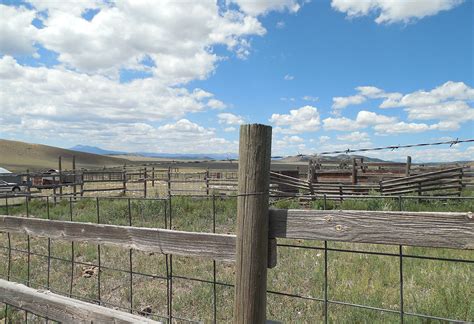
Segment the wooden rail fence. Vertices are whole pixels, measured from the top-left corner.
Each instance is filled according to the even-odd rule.
[[[0,215],[0,232],[17,233],[68,241],[81,241],[99,244],[107,244],[144,251],[195,257],[203,257],[221,261],[235,262],[236,273],[234,303],[234,323],[262,323],[266,322],[267,267],[276,266],[276,238],[296,239],[417,246],[474,250],[474,218],[472,212],[456,213],[414,212],[291,210],[268,209],[271,178],[276,185],[280,181],[287,185],[291,184],[296,188],[310,188],[310,183],[283,175],[270,172],[271,128],[263,125],[243,125],[241,129],[240,146],[241,162],[239,166],[237,218],[237,234],[233,235],[187,232],[170,230],[49,220],[27,217]],[[144,318],[31,288],[0,279],[0,302],[10,304],[54,320],[70,322],[103,322],[126,323],[138,322],[155,323]],[[385,188],[397,188],[400,182],[405,186],[422,181],[426,183],[445,179],[440,175],[458,175],[461,169],[457,168],[439,172],[433,172],[429,174],[406,177],[404,181],[390,180],[384,183]]]

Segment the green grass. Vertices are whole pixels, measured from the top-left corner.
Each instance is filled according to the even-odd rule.
[[[474,281],[474,264],[404,258],[404,311],[469,321],[474,321],[474,291],[471,286]],[[365,305],[398,311],[400,306],[399,256],[385,256],[328,251],[328,296],[330,300]],[[313,247],[317,249],[288,248],[282,246],[278,248],[278,266],[268,271],[268,290],[320,299],[324,297],[324,243],[319,241],[280,240],[278,242]],[[213,262],[206,259],[173,256],[173,315],[212,323],[214,284],[177,278],[188,277],[206,281],[213,280]],[[193,199],[189,197],[173,197],[171,204],[172,228],[180,230],[213,232],[213,210],[216,210],[216,233],[233,233],[235,229],[236,200],[231,198],[223,199]],[[133,306],[136,310],[150,305],[153,312],[165,316],[167,312],[166,256],[133,250],[133,271],[150,275],[133,274]],[[136,200],[125,200],[100,198],[99,203],[100,223],[129,225],[129,208],[134,226],[163,227],[171,221],[168,201]],[[130,250],[101,245],[101,266],[122,270],[101,269],[101,300],[107,304],[127,308],[130,304],[129,271]],[[268,318],[284,322],[316,323],[324,321],[324,306],[320,301],[296,298],[268,293]],[[329,318],[331,323],[399,323],[399,314],[356,308],[344,305],[328,304]],[[84,199],[70,204],[66,199],[49,206],[50,219],[70,220],[71,216],[74,221],[97,222],[97,207],[95,199]],[[474,211],[474,201],[422,201],[403,199],[402,210],[415,211]],[[401,207],[396,199],[360,199],[362,200],[327,201],[327,209],[378,210],[397,210]],[[83,266],[76,263],[72,278],[74,295],[96,300],[98,291],[97,274],[88,279],[82,276]],[[53,260],[51,264],[50,281],[52,289],[68,294],[71,280],[71,263],[67,261]],[[404,254],[474,260],[474,252],[446,249],[403,247]],[[217,322],[230,322],[232,318],[233,287],[217,285]],[[47,257],[31,256],[30,265],[31,286],[41,288],[47,285]],[[98,264],[98,246],[84,242],[74,243],[74,258],[76,262]],[[398,253],[398,246],[328,242],[328,247],[379,252]],[[27,278],[27,255],[13,250],[11,266],[12,281],[25,282]],[[229,263],[216,262],[217,282],[232,284],[234,280],[234,265]],[[54,258],[71,260],[71,243],[52,240],[51,253]],[[48,207],[45,201],[36,198],[29,202],[29,214],[34,217],[47,218]],[[48,239],[31,237],[30,242],[31,251],[47,255]],[[12,248],[27,250],[26,235],[11,235]],[[0,249],[0,278],[6,278],[8,261],[7,249]],[[301,208],[296,200],[286,200],[273,203],[276,208]],[[10,215],[26,215],[25,201],[17,206],[9,206]],[[438,323],[408,316],[404,320],[409,323]],[[322,199],[311,202],[310,208],[322,209],[324,205]],[[9,308],[13,319],[19,321],[25,315]],[[6,246],[8,242],[6,234],[0,234],[0,244]]]

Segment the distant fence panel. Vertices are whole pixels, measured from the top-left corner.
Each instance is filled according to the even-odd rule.
[[[380,190],[383,195],[396,195],[416,193],[420,196],[429,192],[442,192],[442,195],[460,195],[463,187],[463,166],[454,168],[438,171],[419,174],[398,179],[387,180],[380,182]]]

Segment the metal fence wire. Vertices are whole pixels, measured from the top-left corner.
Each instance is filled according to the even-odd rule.
[[[221,314],[222,304],[232,302],[232,293],[223,294],[221,289],[233,289],[233,282],[219,275],[220,270],[229,266],[212,260],[210,275],[203,278],[190,274],[186,271],[175,272],[172,267],[184,268],[172,255],[164,255],[158,265],[166,271],[160,275],[154,255],[144,256],[132,249],[122,252],[127,264],[115,265],[110,258],[115,256],[102,245],[96,245],[94,253],[82,247],[80,243],[58,243],[50,238],[46,239],[46,246],[26,235],[25,240],[4,232],[1,246],[6,268],[0,276],[5,279],[25,284],[30,287],[49,290],[62,295],[144,316],[169,323],[202,322],[230,322],[233,314]],[[474,269],[474,260],[471,253],[468,258],[457,258],[422,255],[407,252],[404,246],[397,246],[397,252],[385,252],[341,247],[325,240],[320,246],[297,241],[281,241],[277,244],[279,253],[284,249],[292,251],[310,251],[323,254],[322,263],[322,282],[310,282],[310,285],[322,285],[322,295],[316,297],[309,294],[291,292],[291,287],[286,291],[268,289],[269,298],[288,298],[317,304],[322,314],[313,314],[315,321],[333,322],[331,307],[350,307],[383,314],[398,315],[400,324],[408,320],[464,322],[474,318],[447,318],[409,311],[406,307],[407,300],[406,289],[406,260],[423,260],[429,268],[429,263],[438,261],[468,265]],[[87,208],[87,204],[94,204],[95,222],[131,226],[151,226],[177,230],[186,220],[178,219],[177,209],[193,207],[189,202],[205,202],[208,211],[185,209],[194,218],[196,213],[207,214],[207,218],[199,219],[215,234],[222,220],[218,216],[219,201],[236,199],[238,195],[181,196],[172,194],[169,187],[168,198],[73,197],[63,198],[53,202],[49,196],[34,196],[21,198],[5,196],[2,208],[5,215],[41,216],[49,220],[61,218],[73,221],[92,221],[84,218],[81,209]],[[339,300],[331,297],[332,284],[329,280],[331,271],[336,271],[331,266],[331,256],[348,253],[358,255],[386,257],[391,258],[398,263],[398,307],[382,307]],[[195,284],[209,286],[210,294],[208,317],[203,319],[175,304],[175,297],[179,302],[188,295],[182,293],[183,287]],[[158,309],[140,302],[137,293],[152,285],[164,287],[166,306]],[[12,323],[16,321],[31,322],[48,322],[52,320],[31,314],[25,310],[4,304],[5,323]],[[77,287],[77,278],[82,276],[95,281],[93,288],[81,292]],[[105,280],[109,284],[110,271],[115,273],[122,279],[105,293]],[[328,198],[324,195],[312,198],[320,200],[322,209],[328,209]],[[404,208],[405,197],[388,198],[395,201],[401,212]],[[70,244],[69,257],[58,254],[64,244]],[[115,288],[118,294],[125,294],[126,305],[113,295]],[[147,208],[151,218],[136,210],[141,206]],[[149,293],[160,299],[162,291],[155,290]],[[284,198],[273,195],[270,200],[274,202]],[[454,197],[444,197],[445,201],[451,201]],[[439,199],[433,196],[423,200]],[[31,214],[34,203],[35,215]],[[357,197],[348,197],[344,199],[357,199]],[[22,318],[17,314],[24,311]],[[272,271],[280,271],[278,266]],[[66,209],[68,215],[62,215]],[[223,220],[232,223],[232,219]]]

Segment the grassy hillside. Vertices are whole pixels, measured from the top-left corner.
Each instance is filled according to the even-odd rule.
[[[27,169],[36,170],[51,168],[58,169],[58,157],[61,156],[63,160],[62,165],[63,169],[72,169],[72,156],[76,155],[76,168],[94,168],[108,166],[122,165],[125,163],[130,164],[130,161],[125,159],[80,152],[39,144],[32,144],[23,142],[0,139],[0,166],[14,172],[21,172]]]

